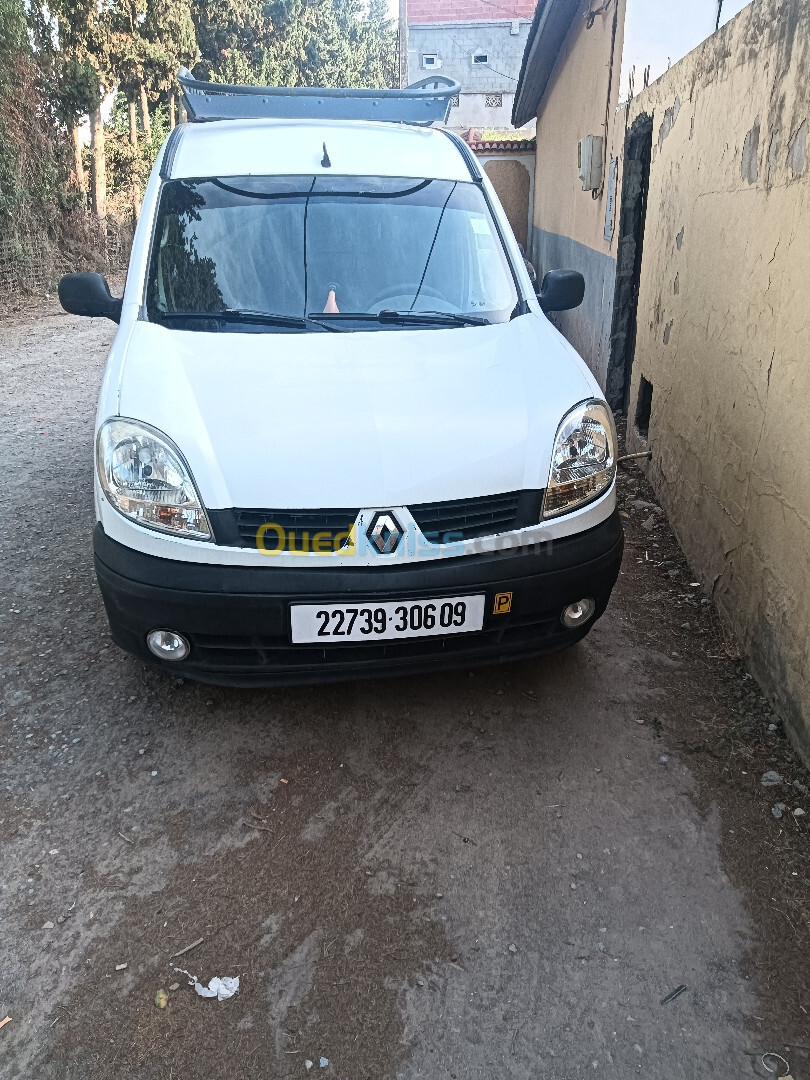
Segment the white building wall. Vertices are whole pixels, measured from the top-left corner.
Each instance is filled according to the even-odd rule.
[[[492,103],[494,96],[481,93],[461,93],[459,97],[459,106],[452,106],[447,123],[452,128],[466,128],[471,127],[479,129],[494,128],[511,129],[511,117],[514,94],[501,93],[501,107]]]
[[[409,24],[408,58],[410,82],[416,82],[434,73],[455,79],[462,87],[458,105],[453,107],[448,123],[452,127],[488,127],[511,128],[512,103],[530,26],[528,19]],[[501,105],[486,102],[486,96],[501,95]],[[436,57],[436,64],[429,66],[425,65],[425,56]],[[486,54],[486,63],[475,63],[474,56]]]

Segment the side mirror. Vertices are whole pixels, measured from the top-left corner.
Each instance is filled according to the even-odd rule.
[[[102,275],[95,273],[72,273],[61,277],[58,286],[59,301],[66,312],[76,315],[94,317],[104,317],[118,323],[121,315],[122,299],[112,297],[108,284]]]
[[[580,272],[568,270],[554,270],[549,272],[544,276],[538,298],[541,307],[544,312],[569,310],[578,307],[583,301],[585,290],[584,278]]]

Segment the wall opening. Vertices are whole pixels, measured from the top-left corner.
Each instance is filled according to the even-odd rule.
[[[652,150],[653,116],[642,113],[631,126],[625,140],[617,252],[617,268],[611,331],[610,353],[606,378],[606,398],[612,409],[627,414],[636,341],[636,323]]]
[[[649,433],[653,388],[652,383],[641,375],[639,386],[635,417],[635,429],[638,436],[647,440]]]

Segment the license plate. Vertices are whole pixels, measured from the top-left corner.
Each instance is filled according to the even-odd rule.
[[[353,604],[292,605],[291,610],[292,643],[320,643],[363,642],[443,635],[480,631],[483,626],[485,594],[470,596],[458,596],[431,600],[375,602],[360,602]]]

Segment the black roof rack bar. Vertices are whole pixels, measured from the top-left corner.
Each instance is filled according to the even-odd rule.
[[[446,121],[453,97],[459,94],[461,88],[459,83],[444,76],[433,75],[403,89],[364,89],[301,87],[265,87],[222,84],[195,80],[187,69],[181,68],[177,76],[190,120],[199,122],[226,119],[255,119],[259,118],[300,119],[374,120],[422,125]]]

